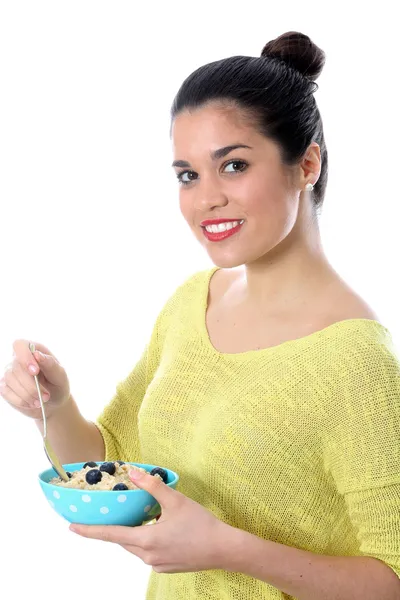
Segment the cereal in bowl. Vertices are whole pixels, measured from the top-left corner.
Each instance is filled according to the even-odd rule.
[[[87,490],[115,491],[140,489],[129,479],[129,471],[135,469],[145,472],[147,471],[143,468],[133,465],[127,464],[122,461],[104,462],[98,463],[91,461],[84,464],[80,470],[71,473],[67,472],[69,478],[68,482],[64,481],[59,477],[55,477],[48,482],[62,487]],[[167,472],[160,467],[155,467],[149,474],[161,478],[166,484],[167,480]]]

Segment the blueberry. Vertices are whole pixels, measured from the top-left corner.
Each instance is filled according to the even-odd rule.
[[[72,478],[72,474],[70,472],[66,471],[67,476],[70,478]]]
[[[123,490],[128,490],[129,488],[123,483],[118,483],[111,489],[116,491]]]
[[[100,467],[100,471],[102,471],[106,472],[110,475],[114,475],[116,470],[116,467],[114,463],[112,462],[104,462]]]
[[[161,477],[164,483],[167,483],[168,479],[168,474],[166,470],[160,467],[156,467],[151,470],[150,475],[154,475],[153,476],[157,474]]]
[[[92,467],[96,467],[98,466],[96,462],[90,461],[91,462],[86,462],[83,466],[83,468],[89,467],[87,466],[94,468]]]
[[[120,465],[124,465],[126,463],[123,461],[117,460],[119,461],[114,461],[116,462]]]
[[[87,470],[85,477],[87,483],[92,485],[96,484],[101,481],[102,477],[102,472],[98,469],[92,469],[88,471]]]

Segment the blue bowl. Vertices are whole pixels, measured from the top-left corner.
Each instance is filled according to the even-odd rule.
[[[161,513],[161,507],[154,497],[146,491],[141,489],[119,491],[83,490],[63,487],[48,483],[52,478],[58,476],[52,467],[39,474],[39,483],[49,503],[56,512],[71,523],[75,523],[91,525],[110,525],[137,526],[150,521]],[[166,485],[175,489],[179,479],[178,474],[163,467],[167,471],[168,477]],[[64,469],[71,472],[79,470],[86,464],[82,462],[63,465]],[[132,462],[127,464],[143,468],[149,472],[155,467],[161,465],[152,465]]]

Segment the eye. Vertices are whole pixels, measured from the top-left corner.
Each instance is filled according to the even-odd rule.
[[[229,166],[236,167],[232,170],[226,172],[228,172],[232,173],[241,172],[245,170],[248,166],[248,165],[245,161],[239,160],[235,160],[235,159],[230,161],[224,165],[224,170]]]
[[[248,165],[245,161],[236,159],[232,159],[223,166],[223,171],[230,173],[238,173],[242,172],[247,169]],[[194,171],[187,170],[179,172],[177,175],[178,182],[183,185],[187,185],[194,181],[198,178],[198,174]],[[225,170],[231,166],[233,170]]]
[[[177,176],[178,182],[184,185],[186,185],[190,183],[196,179],[197,177],[197,173],[193,171],[183,171],[177,174]],[[188,179],[184,179],[187,175]]]

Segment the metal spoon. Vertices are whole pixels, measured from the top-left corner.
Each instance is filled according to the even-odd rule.
[[[42,412],[44,429],[43,434],[44,449],[48,459],[54,469],[63,481],[69,481],[69,478],[52,448],[47,438],[47,425],[45,412],[41,393],[37,375],[34,375],[34,377],[39,397]],[[35,353],[35,345],[31,342],[29,345],[30,352]]]

